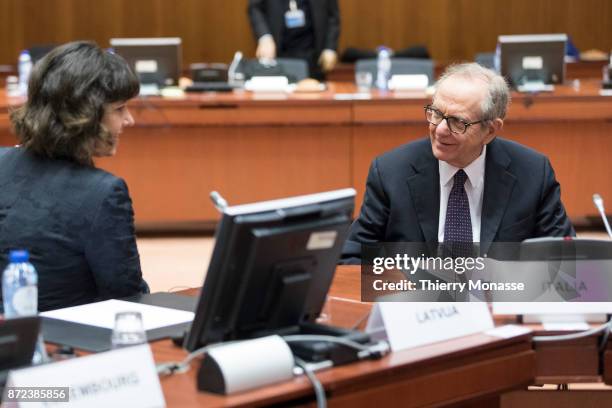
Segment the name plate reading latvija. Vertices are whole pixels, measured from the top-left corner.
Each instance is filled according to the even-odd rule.
[[[49,364],[12,371],[9,375],[3,398],[5,402],[9,399],[18,406],[32,407],[118,407],[129,406],[135,408],[165,407],[165,401],[149,345],[145,344]],[[65,397],[60,401],[47,392],[34,392],[41,389],[68,390],[67,403]],[[34,398],[41,395],[45,398]]]
[[[375,340],[388,339],[393,351],[401,350],[459,337],[492,329],[494,324],[486,303],[442,302],[437,303],[425,302],[379,302],[374,305],[365,331]]]

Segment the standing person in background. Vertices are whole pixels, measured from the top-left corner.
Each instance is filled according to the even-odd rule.
[[[6,266],[9,250],[13,248],[29,249],[31,261],[38,271],[39,307],[41,311],[87,303],[104,299],[125,297],[149,290],[142,277],[138,252],[135,239],[132,204],[125,181],[94,166],[93,157],[115,155],[122,129],[135,123],[125,103],[140,93],[138,80],[121,57],[106,51],[89,42],[72,42],[54,49],[35,65],[30,78],[26,104],[11,113],[11,120],[20,146],[0,149],[0,270]]]
[[[304,59],[308,61],[311,76],[319,80],[324,79],[324,74],[334,68],[337,61],[337,49],[340,30],[340,18],[337,0],[249,0],[248,9],[248,14],[257,44],[256,57],[262,59],[272,59],[279,57]]]

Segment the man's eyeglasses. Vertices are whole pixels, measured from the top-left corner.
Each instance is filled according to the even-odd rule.
[[[430,123],[437,126],[445,119],[450,130],[450,131],[457,134],[461,134],[465,133],[470,126],[481,123],[486,121],[483,119],[472,122],[467,122],[459,118],[452,116],[446,116],[440,111],[434,108],[430,104],[424,107],[425,112],[426,120]]]

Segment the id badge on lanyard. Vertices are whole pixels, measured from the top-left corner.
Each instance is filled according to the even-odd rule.
[[[303,10],[297,8],[296,0],[291,0],[289,4],[289,10],[284,14],[285,20],[285,24],[288,29],[303,27],[305,24],[305,15]]]

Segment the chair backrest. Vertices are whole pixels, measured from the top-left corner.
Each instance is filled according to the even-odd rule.
[[[189,69],[191,72],[191,77],[194,82],[227,82],[228,78],[228,65],[223,63],[193,63],[189,65]]]
[[[495,53],[491,52],[486,52],[488,53],[477,53],[475,56],[475,62],[486,68],[493,69],[495,68]]]
[[[430,85],[434,84],[434,67],[433,60],[429,59],[403,58],[391,58],[391,75],[423,74],[427,75]],[[375,84],[377,75],[377,59],[363,59],[356,62],[355,72],[369,72],[372,74],[373,82],[371,83]]]
[[[247,80],[254,76],[287,76],[290,82],[296,82],[309,77],[309,70],[307,60],[288,58],[277,58],[274,64],[269,65],[260,63],[257,59],[243,60],[238,67],[236,72],[242,72]]]
[[[41,59],[48,53],[56,47],[56,45],[52,44],[49,44],[45,45],[35,45],[29,48],[28,50],[30,54],[33,65],[34,64]]]
[[[302,59],[288,58],[277,58],[277,63],[281,65],[283,70],[289,74],[295,77],[296,81],[299,81],[303,79],[308,78],[310,74],[308,65],[307,61]]]

